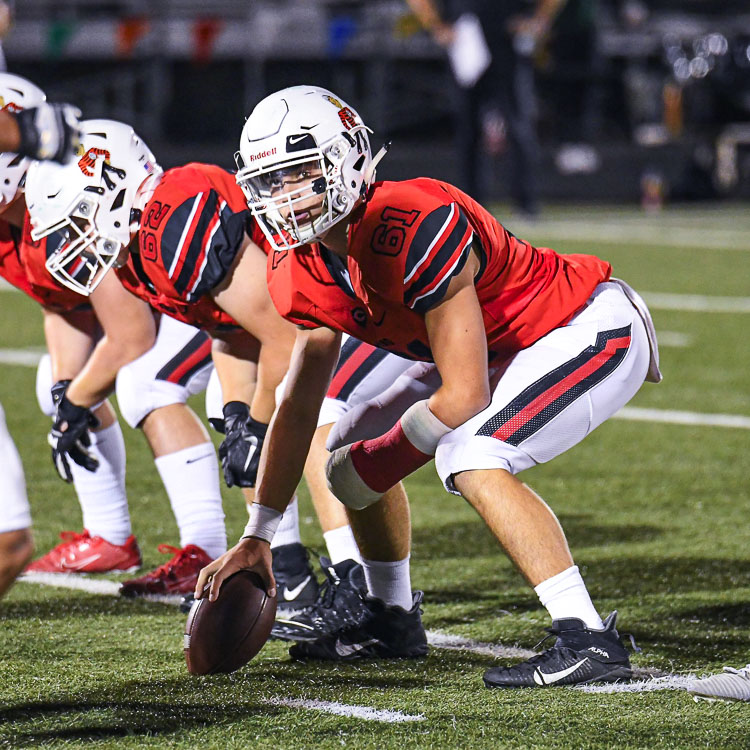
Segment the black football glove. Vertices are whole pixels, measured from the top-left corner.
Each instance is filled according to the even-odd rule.
[[[65,163],[72,157],[80,142],[79,124],[80,110],[69,104],[44,102],[35,107],[27,108],[14,114],[19,128],[21,140],[18,154],[37,160],[50,160]]]
[[[218,449],[224,476],[227,486],[251,487],[255,486],[262,447],[269,426],[251,419],[249,406],[243,402],[233,401],[226,404],[223,408],[225,432],[226,436]]]
[[[78,406],[69,401],[63,393],[58,403],[56,416],[48,437],[48,442],[52,449],[52,459],[59,476],[70,484],[73,480],[68,458],[89,471],[96,471],[99,464],[98,459],[88,449],[91,445],[89,430],[99,426],[100,422],[88,408]]]

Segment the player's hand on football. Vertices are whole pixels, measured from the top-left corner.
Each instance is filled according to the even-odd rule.
[[[260,576],[266,587],[269,597],[274,597],[276,593],[276,587],[272,569],[272,555],[269,543],[261,539],[246,537],[239,541],[237,545],[228,551],[201,570],[196,585],[194,593],[195,598],[199,599],[207,592],[209,601],[214,601],[218,598],[223,582],[232,575],[242,569],[252,570]]]
[[[71,403],[63,393],[57,405],[57,411],[53,425],[48,436],[48,442],[52,450],[52,459],[58,473],[63,480],[69,483],[73,481],[72,473],[70,469],[69,458],[89,471],[96,471],[99,463],[95,455],[88,450],[91,445],[89,430],[99,426],[99,421],[88,408]]]
[[[80,142],[79,121],[81,111],[69,104],[44,102],[35,107],[25,109],[15,114],[20,134],[18,154],[39,160],[50,160],[65,163],[72,157]]]
[[[251,418],[248,404],[238,401],[232,401],[223,406],[225,438],[218,449],[225,481],[228,487],[237,486],[251,488],[255,486],[262,448],[268,426]]]

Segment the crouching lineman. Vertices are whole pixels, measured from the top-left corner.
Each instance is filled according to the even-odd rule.
[[[80,182],[75,165],[59,170],[45,169],[31,175],[30,208],[37,236],[48,236],[62,226],[75,233],[83,226],[93,246],[63,244],[48,257],[47,266],[55,277],[83,292],[115,265],[118,278],[127,289],[163,313],[212,333],[214,362],[221,382],[225,439],[220,448],[226,484],[253,488],[264,434],[275,405],[275,389],[286,371],[294,335],[293,326],[279,317],[269,297],[264,276],[267,257],[246,232],[265,240],[251,218],[242,192],[229,172],[211,165],[191,164],[165,172],[139,192],[142,177],[140,171],[123,169],[129,155],[121,152],[124,141],[114,135],[128,125],[102,120],[82,124],[82,137],[86,153],[92,155],[91,175],[81,196],[90,208],[84,216],[74,198],[79,194],[68,187],[69,172]],[[319,589],[300,541],[295,505],[286,513],[274,551],[274,568],[282,584],[279,600],[283,611],[314,603]],[[340,505],[326,492],[321,501],[331,506],[324,527],[334,569],[340,563],[356,561],[358,553]],[[132,211],[134,222],[126,238],[117,235],[108,218],[113,211]],[[324,459],[318,462],[316,484],[325,486]],[[53,201],[47,198],[51,184],[64,191]],[[356,379],[363,372],[358,368],[350,374]],[[46,186],[38,195],[36,185]]]
[[[130,237],[130,207],[138,190],[148,190],[161,173],[154,157],[129,127],[97,137],[92,144],[84,134],[77,159],[65,166],[37,163],[28,168],[26,199],[39,210],[36,220],[41,229],[34,242],[25,244],[25,267],[32,282],[92,303],[101,337],[79,335],[77,342],[66,337],[67,371],[53,361],[53,376],[42,373],[37,386],[41,399],[51,392],[58,402],[50,438],[55,463],[63,480],[75,479],[86,527],[81,534],[66,534],[63,542],[27,568],[30,572],[98,572],[139,567],[142,560],[131,530],[124,485],[125,454],[121,433],[113,415],[98,433],[97,407],[116,386],[121,413],[131,426],[143,429],[174,512],[180,534],[180,547],[159,546],[171,558],[152,572],[121,584],[122,595],[181,594],[193,587],[199,569],[227,548],[215,450],[202,424],[185,403],[190,395],[204,390],[211,370],[211,344],[205,333],[167,317],[156,316],[148,305],[125,290],[114,273],[93,275],[85,253],[95,256],[99,248],[81,225],[49,217],[60,203],[84,218],[91,211],[108,236],[104,245]],[[44,266],[61,247],[84,259],[76,273],[50,272]],[[97,196],[100,183],[110,185],[120,199],[100,212],[89,196]],[[119,151],[121,158],[114,166],[102,158],[108,149]],[[48,339],[57,346],[59,325]],[[138,175],[134,185],[125,183],[125,175]]]
[[[0,75],[0,169],[6,176],[0,191],[0,213],[16,200],[19,181],[25,172],[28,158],[65,160],[71,156],[78,140],[77,109],[65,104],[47,104],[41,90],[25,79],[7,74]],[[33,543],[30,530],[31,520],[22,465],[18,453],[7,429],[3,410],[0,405],[0,463],[5,474],[0,501],[0,598],[7,591],[33,554]],[[6,267],[6,257],[15,255],[15,245],[9,225],[2,224],[0,228],[4,236],[0,241],[0,275]],[[13,272],[13,281],[18,281],[25,292],[29,288],[23,275]],[[17,270],[17,264],[11,259],[10,265]],[[6,173],[11,164],[13,171]]]
[[[216,599],[224,579],[240,568],[255,568],[272,587],[269,542],[301,472],[320,404],[336,360],[341,330],[387,350],[423,362],[440,377],[429,398],[413,402],[386,433],[335,449],[328,464],[328,478],[335,495],[349,508],[351,524],[363,554],[372,540],[408,551],[408,538],[380,497],[387,489],[435,456],[437,470],[447,490],[464,496],[476,509],[550,613],[556,644],[538,656],[509,668],[495,667],[483,675],[487,687],[522,687],[628,679],[631,674],[629,659],[615,628],[615,612],[602,623],[573,560],[560,524],[548,505],[514,475],[571,448],[630,399],[646,379],[660,380],[653,329],[645,305],[626,285],[610,280],[610,265],[594,256],[561,254],[516,239],[474,200],[449,184],[426,178],[372,184],[373,165],[366,128],[355,111],[325,89],[301,85],[273,94],[257,105],[244,125],[239,153],[243,166],[236,177],[274,250],[268,257],[268,287],[279,313],[299,326],[287,390],[271,425],[252,518],[240,543],[200,573],[196,596],[210,580],[209,598]],[[368,599],[369,617],[357,626],[311,642],[295,644],[289,652],[295,658],[348,659],[371,656],[418,656],[427,650],[418,601],[399,586],[396,565],[389,594]]]

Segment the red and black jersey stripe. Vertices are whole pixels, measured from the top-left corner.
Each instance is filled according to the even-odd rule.
[[[156,375],[156,379],[165,381],[185,386],[196,373],[211,363],[211,337],[206,333],[202,331],[194,336],[178,353],[163,366]]]
[[[578,398],[611,374],[624,359],[631,341],[631,325],[599,333],[595,344],[586,348],[583,352],[544,376],[529,386],[499,412],[490,419],[477,431],[477,435],[493,437],[516,446],[534,434]]]
[[[354,338],[349,338],[342,347],[337,365],[327,393],[327,397],[345,401],[368,374],[388,355],[386,351],[360,341]]]
[[[428,214],[421,222],[410,245],[406,259],[404,275],[404,304],[418,312],[424,312],[437,304],[444,297],[451,279],[462,270],[470,252],[473,235],[473,231],[466,217],[456,203],[437,208]]]
[[[184,202],[173,211],[166,224],[161,237],[160,248],[162,262],[179,296],[189,302],[195,301],[222,281],[234,261],[236,255],[243,243],[249,212],[243,211],[235,213],[214,189],[197,194]]]

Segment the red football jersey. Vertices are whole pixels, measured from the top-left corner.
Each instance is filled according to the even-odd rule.
[[[478,254],[481,265],[474,281],[486,331],[490,359],[504,358],[527,347],[567,321],[581,308],[599,283],[610,278],[611,265],[592,255],[562,255],[548,248],[537,248],[515,237],[469,196],[449,184],[425,177],[406,181],[375,183],[364,206],[354,214],[349,236],[349,253],[346,262],[319,244],[269,254],[268,275],[270,294],[281,315],[307,328],[322,325],[348,333],[361,340],[409,358],[430,361],[431,355],[423,314],[442,300],[452,278],[460,272],[473,248]]]
[[[218,327],[237,326],[236,322],[216,305],[208,292],[221,282],[229,270],[249,228],[250,215],[244,195],[229,172],[217,166],[192,163],[166,171],[144,209],[140,223],[137,252],[131,252],[128,263],[117,271],[120,280],[129,291],[144,299],[154,308],[191,325],[210,330]],[[254,235],[263,236],[256,226]]]
[[[48,309],[60,312],[65,312],[88,306],[86,298],[58,284],[46,269],[45,264],[48,254],[57,247],[59,236],[55,233],[35,243],[30,237],[31,228],[28,213],[25,213],[23,230],[18,229],[0,219],[0,276]]]

